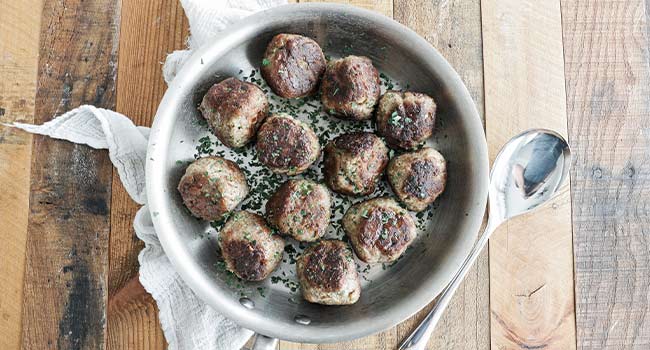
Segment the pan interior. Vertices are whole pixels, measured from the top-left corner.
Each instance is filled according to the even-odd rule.
[[[284,6],[252,16],[224,33],[209,47],[197,52],[185,65],[168,90],[159,109],[152,130],[147,168],[149,204],[155,226],[168,256],[180,274],[195,292],[213,307],[243,326],[264,334],[289,340],[307,342],[327,342],[357,338],[392,326],[414,313],[431,300],[447,283],[471,247],[483,216],[487,186],[487,154],[482,125],[472,101],[457,75],[434,49],[411,31],[387,18],[351,7],[319,4]],[[448,181],[446,191],[425,214],[427,228],[402,258],[392,267],[375,266],[367,271],[360,301],[352,306],[321,306],[302,301],[299,290],[293,292],[283,282],[239,283],[218,267],[219,257],[215,231],[206,223],[192,218],[184,208],[176,187],[188,161],[196,155],[196,146],[208,132],[196,107],[209,86],[227,77],[247,75],[260,65],[264,49],[273,35],[284,32],[306,35],[316,40],[329,56],[362,55],[370,57],[379,70],[412,90],[426,93],[434,98],[438,106],[436,132],[431,142],[448,160]],[[296,265],[284,264],[283,269],[293,269]],[[253,171],[250,177],[264,176]],[[272,275],[284,278],[280,271]],[[288,280],[293,271],[285,271]]]

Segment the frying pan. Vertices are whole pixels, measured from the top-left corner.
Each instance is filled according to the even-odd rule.
[[[151,130],[147,161],[147,195],[153,222],[165,252],[178,272],[195,293],[212,307],[242,326],[265,336],[298,342],[319,343],[351,340],[390,328],[412,315],[429,303],[450,280],[472,247],[485,210],[488,184],[488,162],[486,142],[481,121],[471,97],[459,76],[435,48],[408,28],[384,16],[351,6],[316,3],[285,5],[250,16],[219,34],[212,43],[193,54],[170,85],[159,107]],[[199,125],[201,117],[196,107],[209,87],[222,79],[259,66],[266,45],[274,35],[283,32],[307,35],[320,43],[326,54],[342,56],[351,53],[370,57],[379,70],[401,82],[408,82],[411,90],[430,94],[438,104],[437,123],[433,144],[448,160],[448,183],[445,191],[428,214],[427,228],[399,262],[387,269],[375,268],[369,281],[363,280],[362,296],[356,304],[348,306],[324,306],[308,303],[282,285],[268,281],[244,285],[244,291],[234,288],[223,272],[214,268],[219,256],[215,235],[202,234],[212,229],[208,224],[191,217],[184,208],[176,187],[185,167],[178,160],[192,160],[197,140],[208,131]],[[264,288],[265,293],[255,293],[256,288]]]

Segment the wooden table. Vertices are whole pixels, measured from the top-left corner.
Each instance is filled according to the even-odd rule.
[[[440,50],[462,76],[481,112],[492,158],[505,141],[523,129],[546,126],[568,135],[574,154],[571,187],[533,216],[516,219],[500,229],[461,287],[430,342],[432,349],[650,349],[650,22],[649,0],[361,0],[348,2],[383,13],[415,30]],[[135,238],[131,223],[137,206],[128,198],[105,152],[0,127],[0,349],[163,349],[165,345],[154,302],[137,282],[137,254],[143,245]],[[114,109],[132,117],[136,124],[149,126],[165,89],[160,63],[168,52],[184,48],[189,26],[178,0],[0,0],[0,120],[41,123],[83,103]],[[422,316],[422,312],[402,324],[380,334],[344,344],[312,345],[281,342],[280,349],[394,349]]]

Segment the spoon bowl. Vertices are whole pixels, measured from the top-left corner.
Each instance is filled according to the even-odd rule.
[[[512,138],[502,149],[496,157],[490,176],[489,199],[489,216],[494,225],[514,217],[528,212],[545,203],[553,197],[566,179],[570,168],[570,151],[568,143],[556,132],[543,129],[533,129],[520,134]]]

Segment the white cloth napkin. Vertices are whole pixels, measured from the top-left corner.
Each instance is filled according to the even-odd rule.
[[[199,299],[174,270],[164,253],[155,231],[146,205],[145,182],[145,164],[149,129],[135,126],[128,117],[112,111],[85,105],[68,112],[40,126],[18,123],[10,125],[27,131],[90,146],[97,149],[108,149],[110,158],[125,188],[133,200],[144,205],[137,213],[134,222],[134,228],[138,237],[145,243],[145,248],[139,253],[140,273],[140,282],[156,301],[160,312],[160,322],[170,349],[186,350],[195,349],[225,350],[240,349],[254,332],[242,328],[218,313]],[[168,56],[163,67],[163,74],[167,84],[171,81],[194,49],[208,43],[213,36],[230,24],[255,12],[286,3],[286,0],[180,0],[189,20],[191,36],[188,41],[189,49],[174,52]]]

